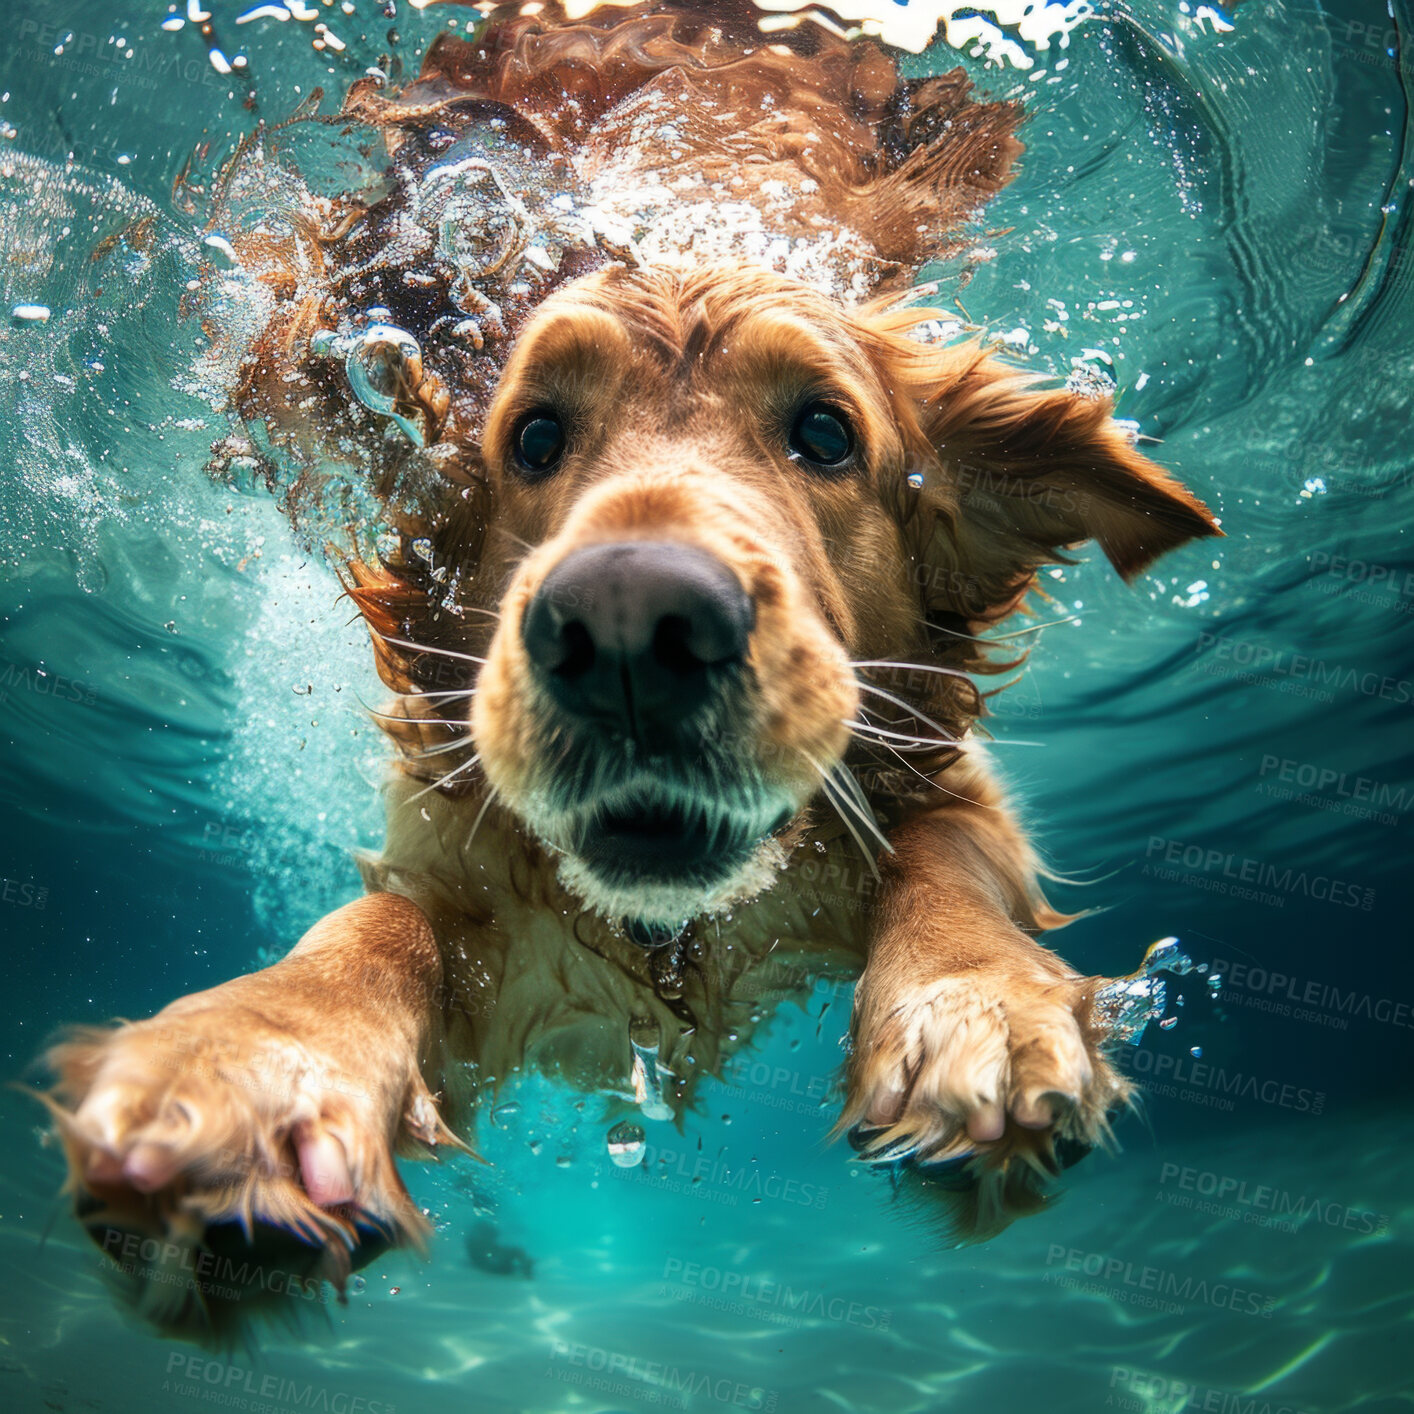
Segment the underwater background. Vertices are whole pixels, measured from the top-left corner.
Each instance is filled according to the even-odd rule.
[[[1085,972],[1124,974],[1165,934],[1207,970],[1171,980],[1168,1014],[1123,1059],[1146,1096],[1114,1155],[1095,1154],[1067,1175],[1061,1201],[982,1246],[956,1249],[828,1134],[851,997],[823,984],[787,1009],[682,1130],[649,1119],[639,1166],[613,1164],[596,1100],[529,1083],[477,1119],[486,1158],[404,1170],[437,1231],[430,1262],[395,1253],[366,1268],[347,1305],[312,1303],[301,1331],[218,1356],[161,1340],[117,1314],[99,1254],[69,1215],[39,1106],[11,1090],[0,1101],[0,1408],[18,1410],[634,1411],[655,1408],[797,1411],[1396,1411],[1414,1405],[1414,962],[1410,962],[1414,716],[1414,217],[1414,32],[1404,3],[1169,3],[852,6],[840,13],[908,16],[914,37],[954,11],[952,35],[906,61],[912,74],[967,66],[986,92],[1026,98],[1025,154],[966,267],[937,274],[973,321],[1057,377],[1105,375],[1158,456],[1221,515],[1228,539],[1185,548],[1125,589],[1093,551],[1046,582],[1053,601],[1019,682],[993,704],[996,755],[1061,883],[1060,906],[1100,909],[1052,941]],[[323,558],[296,545],[271,497],[206,476],[210,444],[225,431],[190,376],[203,333],[178,307],[208,249],[172,186],[199,142],[210,167],[259,121],[284,118],[322,85],[327,111],[370,65],[406,79],[433,36],[472,11],[357,3],[247,7],[35,0],[5,6],[0,62],[0,921],[6,1076],[36,1084],[33,1058],[60,1024],[140,1016],[282,953],[313,920],[359,891],[351,850],[378,843],[383,745],[362,704],[381,700],[364,633]],[[144,217],[163,234],[141,255],[107,240]]]

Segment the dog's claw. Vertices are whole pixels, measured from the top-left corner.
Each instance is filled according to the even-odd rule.
[[[884,1128],[859,1125],[849,1131],[849,1141],[863,1162],[886,1164],[901,1161],[911,1156],[918,1147],[916,1138],[907,1136],[888,1139]]]
[[[1095,1036],[1082,1024],[1086,994],[1079,979],[1026,976],[994,979],[990,986],[973,977],[946,977],[891,1001],[871,990],[867,971],[856,1018],[856,1041],[845,1123],[858,1125],[851,1138],[866,1160],[892,1162],[913,1155],[917,1164],[979,1160],[1006,1164],[1012,1151],[1044,1155],[1045,1166],[1059,1168],[1051,1153],[1051,1143],[1064,1138],[1083,1151],[1106,1138],[1108,1108],[1125,1094],[1125,1086],[1099,1052]]]

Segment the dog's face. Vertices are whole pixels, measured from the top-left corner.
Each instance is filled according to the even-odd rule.
[[[504,542],[519,547],[474,702],[472,724],[484,771],[502,801],[560,856],[562,878],[598,912],[668,926],[768,887],[806,803],[832,785],[861,707],[854,663],[927,653],[929,607],[973,628],[1020,593],[1051,546],[1096,535],[1122,569],[1211,526],[1193,502],[1110,433],[1106,408],[1058,394],[1037,394],[975,350],[949,363],[807,288],[767,272],[722,268],[689,278],[618,270],[591,275],[548,299],[518,338],[490,410],[481,452]],[[1183,520],[1181,529],[1145,519],[1154,508]]]
[[[598,911],[670,925],[764,887],[782,858],[780,842],[844,751],[859,699],[852,666],[861,644],[861,613],[911,617],[899,527],[883,510],[876,482],[903,454],[887,393],[841,312],[822,296],[773,277],[722,272],[715,283],[621,273],[593,276],[548,300],[521,336],[491,408],[482,450],[504,530],[533,548],[513,571],[475,701],[474,734],[487,776],[503,801],[562,856],[562,876]]]

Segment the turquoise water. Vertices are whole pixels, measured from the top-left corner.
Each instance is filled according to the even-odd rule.
[[[99,1257],[56,1198],[62,1168],[28,1099],[4,1099],[0,1405],[21,1410],[329,1409],[335,1412],[690,1409],[1395,1411],[1414,1401],[1411,1317],[1409,817],[1414,597],[1410,407],[1414,386],[1408,18],[1403,6],[1240,5],[1228,22],[1197,5],[1109,6],[1025,71],[966,61],[993,92],[1025,91],[1031,113],[1021,174],[987,213],[991,249],[959,297],[972,318],[1062,376],[1078,361],[1107,370],[1159,457],[1221,513],[1228,539],[1182,550],[1126,590],[1093,557],[1048,582],[1056,607],[1021,680],[995,707],[999,755],[1053,864],[1091,883],[1057,890],[1066,907],[1106,906],[1059,941],[1087,971],[1121,973],[1166,933],[1228,980],[1214,1003],[1199,976],[1126,1061],[1148,1096],[1116,1156],[1094,1155],[1068,1175],[1064,1201],[981,1247],[953,1250],[826,1137],[849,995],[822,989],[790,1009],[681,1132],[649,1121],[646,1163],[621,1171],[606,1156],[598,1101],[531,1087],[479,1121],[477,1139],[492,1167],[454,1162],[409,1176],[437,1231],[430,1262],[393,1255],[370,1266],[347,1306],[311,1304],[303,1331],[218,1357],[160,1340],[116,1314]],[[322,7],[344,50],[314,49],[312,20],[233,22],[244,7],[209,5],[223,53],[247,62],[223,78],[193,25],[163,30],[167,9],[54,0],[11,10],[0,68],[0,298],[52,311],[0,329],[3,798],[0,861],[8,1073],[17,1079],[59,1023],[141,1014],[256,963],[359,888],[349,851],[378,841],[381,745],[359,703],[380,697],[363,635],[321,559],[302,553],[265,495],[210,483],[202,469],[221,426],[187,387],[201,332],[177,308],[198,251],[171,184],[199,140],[216,160],[259,119],[285,116],[319,84],[334,94],[387,53],[408,71],[453,11]],[[162,234],[147,253],[89,258],[104,237],[147,215]],[[911,62],[919,73],[960,59],[942,44]]]

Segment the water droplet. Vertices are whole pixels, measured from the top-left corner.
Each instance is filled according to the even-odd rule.
[[[614,1126],[607,1135],[607,1151],[614,1164],[622,1168],[635,1167],[642,1162],[645,1151],[645,1132],[639,1125],[624,1121]]]
[[[1159,1027],[1163,1030],[1172,1030],[1176,1025],[1178,1020],[1177,1016],[1172,1016],[1159,1021]]]
[[[656,1121],[671,1120],[674,1116],[673,1107],[668,1098],[668,1087],[673,1075],[660,1064],[658,1052],[658,1031],[656,1025],[644,1019],[635,1019],[630,1028],[630,1042],[632,1054],[631,1082],[636,1102],[645,1118]]]
[[[1201,1058],[1203,1053],[1201,1046],[1194,1046],[1190,1048],[1189,1053],[1192,1057],[1199,1059]]]
[[[1207,982],[1207,987],[1212,994],[1216,996],[1220,990],[1223,983],[1223,975],[1215,973],[1208,977]]]

